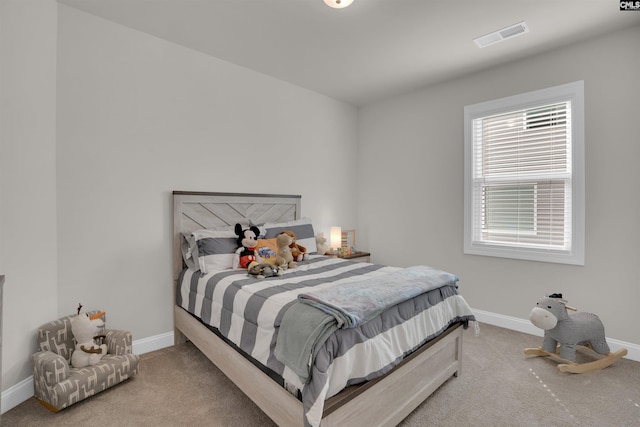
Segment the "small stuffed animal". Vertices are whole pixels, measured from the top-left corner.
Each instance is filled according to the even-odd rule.
[[[260,231],[258,227],[252,226],[246,229],[243,229],[241,224],[235,224],[235,232],[238,237],[237,240],[238,247],[235,253],[233,268],[236,269],[239,267],[244,268],[248,268],[250,263],[257,261],[255,250],[257,245],[257,241]]]
[[[276,265],[284,269],[290,268],[294,268],[298,265],[294,261],[289,245],[292,243],[293,239],[288,234],[284,233],[279,233],[276,238],[277,248]]]
[[[299,262],[303,261],[308,260],[309,255],[307,254],[307,250],[304,246],[300,245],[296,242],[296,238],[295,233],[289,230],[281,232],[289,235],[293,240],[291,244],[289,245],[294,261]]]
[[[331,254],[331,249],[327,243],[327,239],[324,233],[319,233],[316,237],[317,253],[321,255],[327,255]]]
[[[283,272],[281,268],[269,262],[261,262],[263,263],[251,262],[248,268],[248,274],[255,277],[259,279],[263,279],[267,277],[282,276]]]
[[[71,326],[72,332],[77,344],[71,358],[72,367],[79,368],[97,364],[107,353],[107,344],[97,344],[95,340],[105,336],[100,334],[103,331],[104,323],[101,318],[105,313],[101,312],[90,316],[86,313],[80,314],[81,304],[78,308],[78,316],[71,318]]]

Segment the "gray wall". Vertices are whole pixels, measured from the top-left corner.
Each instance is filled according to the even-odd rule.
[[[525,320],[539,297],[552,292],[563,292],[572,306],[599,314],[604,323],[608,337],[640,345],[640,332],[634,319],[640,297],[640,225],[640,200],[638,188],[640,181],[638,123],[640,108],[640,56],[632,41],[640,40],[640,26],[442,84],[366,107],[361,111],[358,153],[358,238],[370,249],[375,262],[402,265],[427,263],[459,274],[463,295],[473,308]],[[476,256],[463,254],[463,107],[467,105],[570,82],[585,80],[586,188],[586,261],[584,267]]]
[[[56,5],[54,1],[3,1],[0,5],[0,273],[5,275],[2,315],[2,374],[3,390],[30,376],[30,357],[35,345],[35,327],[57,316],[57,249],[56,124]]]
[[[59,261],[59,312],[71,310],[76,299],[88,306],[102,305],[110,314],[110,321],[134,328],[134,337],[150,336],[172,330],[171,235],[170,190],[184,190],[302,194],[303,214],[318,219],[318,228],[328,232],[333,221],[355,222],[355,203],[348,197],[354,190],[338,176],[321,171],[335,160],[341,170],[349,171],[355,161],[356,109],[348,105],[65,6],[60,6],[58,41],[58,132],[57,136]],[[332,217],[332,212],[341,212],[342,218]],[[144,319],[137,313],[144,308]]]

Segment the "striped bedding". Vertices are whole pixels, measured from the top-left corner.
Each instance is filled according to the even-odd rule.
[[[297,268],[288,270],[281,276],[260,280],[246,275],[246,270],[224,270],[204,274],[188,269],[183,272],[178,283],[177,304],[208,325],[217,329],[220,334],[255,360],[283,378],[285,387],[292,392],[300,391],[305,415],[304,424],[308,426],[319,426],[325,399],[336,394],[346,387],[384,375],[401,361],[403,357],[438,335],[454,322],[475,320],[469,306],[457,292],[456,286],[451,284],[435,289],[392,307],[373,319],[355,328],[337,330],[319,350],[311,369],[311,378],[306,384],[290,369],[278,360],[274,354],[279,328],[285,312],[296,302],[299,294],[350,282],[360,282],[365,277],[379,277],[400,269],[366,263],[362,263],[321,256],[312,256],[310,260],[299,264]]]

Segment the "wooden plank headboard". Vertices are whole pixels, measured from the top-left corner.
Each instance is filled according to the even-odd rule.
[[[173,191],[173,265],[174,279],[176,279],[183,267],[183,261],[181,251],[181,244],[182,234],[205,228],[220,228],[226,226],[230,226],[250,219],[255,225],[267,222],[283,222],[301,218],[301,195],[250,194],[236,193],[203,192]]]

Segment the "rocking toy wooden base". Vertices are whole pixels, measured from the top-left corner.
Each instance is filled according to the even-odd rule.
[[[560,364],[556,367],[562,372],[576,373],[577,374],[594,371],[606,368],[626,355],[628,350],[624,349],[621,349],[613,353],[609,353],[601,358],[592,362],[580,363],[572,362],[566,359],[562,358],[556,353],[551,353],[543,350],[539,347],[537,348],[527,348],[523,351],[525,355],[536,356],[543,356],[550,357],[563,363]]]

